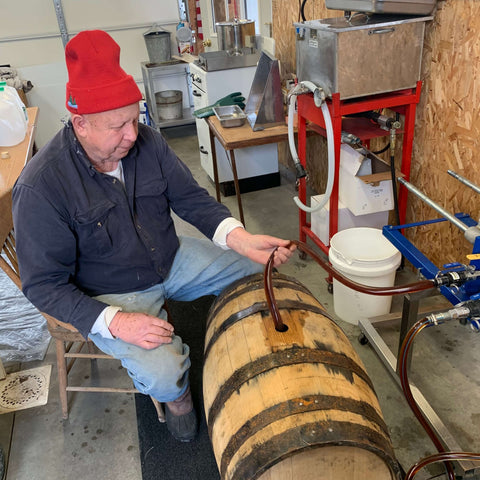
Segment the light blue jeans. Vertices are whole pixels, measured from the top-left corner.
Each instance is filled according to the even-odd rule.
[[[180,236],[180,245],[168,276],[164,281],[146,290],[122,294],[107,294],[94,297],[105,303],[122,307],[124,312],[141,312],[167,319],[166,313],[162,308],[166,300],[191,301],[205,295],[217,295],[226,287],[237,279],[262,271],[262,265],[255,263],[231,250],[223,250],[207,240]],[[189,348],[178,335],[174,335],[171,344],[165,344],[151,350],[144,349],[117,339],[108,339],[98,334],[90,334],[91,340],[104,352],[120,360],[140,392],[149,395],[162,402],[173,401],[185,392],[188,385],[188,372],[190,365]]]

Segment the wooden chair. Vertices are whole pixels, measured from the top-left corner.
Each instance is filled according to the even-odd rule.
[[[42,313],[46,320],[48,329],[56,344],[56,357],[60,399],[63,419],[68,419],[68,391],[93,392],[132,393],[139,392],[134,388],[125,388],[113,387],[74,385],[69,384],[69,373],[76,359],[89,359],[93,362],[97,359],[109,359],[113,361],[113,357],[100,352],[93,342],[83,337],[78,330],[71,325],[60,321],[47,314]],[[13,228],[7,236],[2,248],[0,259],[0,267],[21,291],[21,286],[15,244],[15,238]],[[160,402],[151,397],[157,412],[159,422],[165,422],[164,410]]]

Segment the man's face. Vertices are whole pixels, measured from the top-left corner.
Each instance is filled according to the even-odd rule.
[[[113,110],[92,114],[78,115],[76,119],[72,119],[77,137],[85,150],[91,162],[98,171],[103,172],[108,172],[113,170],[117,167],[120,160],[125,157],[134,144],[138,134],[138,127],[139,109],[138,102],[130,105]]]

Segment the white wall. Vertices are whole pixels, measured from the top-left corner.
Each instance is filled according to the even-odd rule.
[[[17,69],[22,79],[31,81],[35,87],[27,94],[29,105],[40,107],[36,143],[38,147],[42,146],[62,127],[61,118],[67,118],[68,113],[64,106],[67,75],[64,59],[64,49],[53,0],[34,0],[8,1],[2,0],[1,13],[0,48],[0,65],[8,64]],[[143,92],[143,87],[140,63],[149,60],[143,36],[151,25],[158,24],[173,33],[179,20],[178,4],[176,0],[63,0],[62,5],[66,25],[70,38],[80,31],[87,29],[102,29],[108,31],[121,47],[121,66],[134,77]],[[171,38],[172,53],[175,53],[176,46],[173,34]]]

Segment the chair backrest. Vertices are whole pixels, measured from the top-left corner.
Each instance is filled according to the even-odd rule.
[[[8,234],[2,247],[0,258],[0,267],[15,284],[22,291],[22,286],[19,272],[14,230],[12,229]],[[76,328],[69,324],[60,321],[46,313],[40,312],[45,318],[47,322],[47,327],[52,337],[61,339],[67,341],[84,341],[85,339]]]

